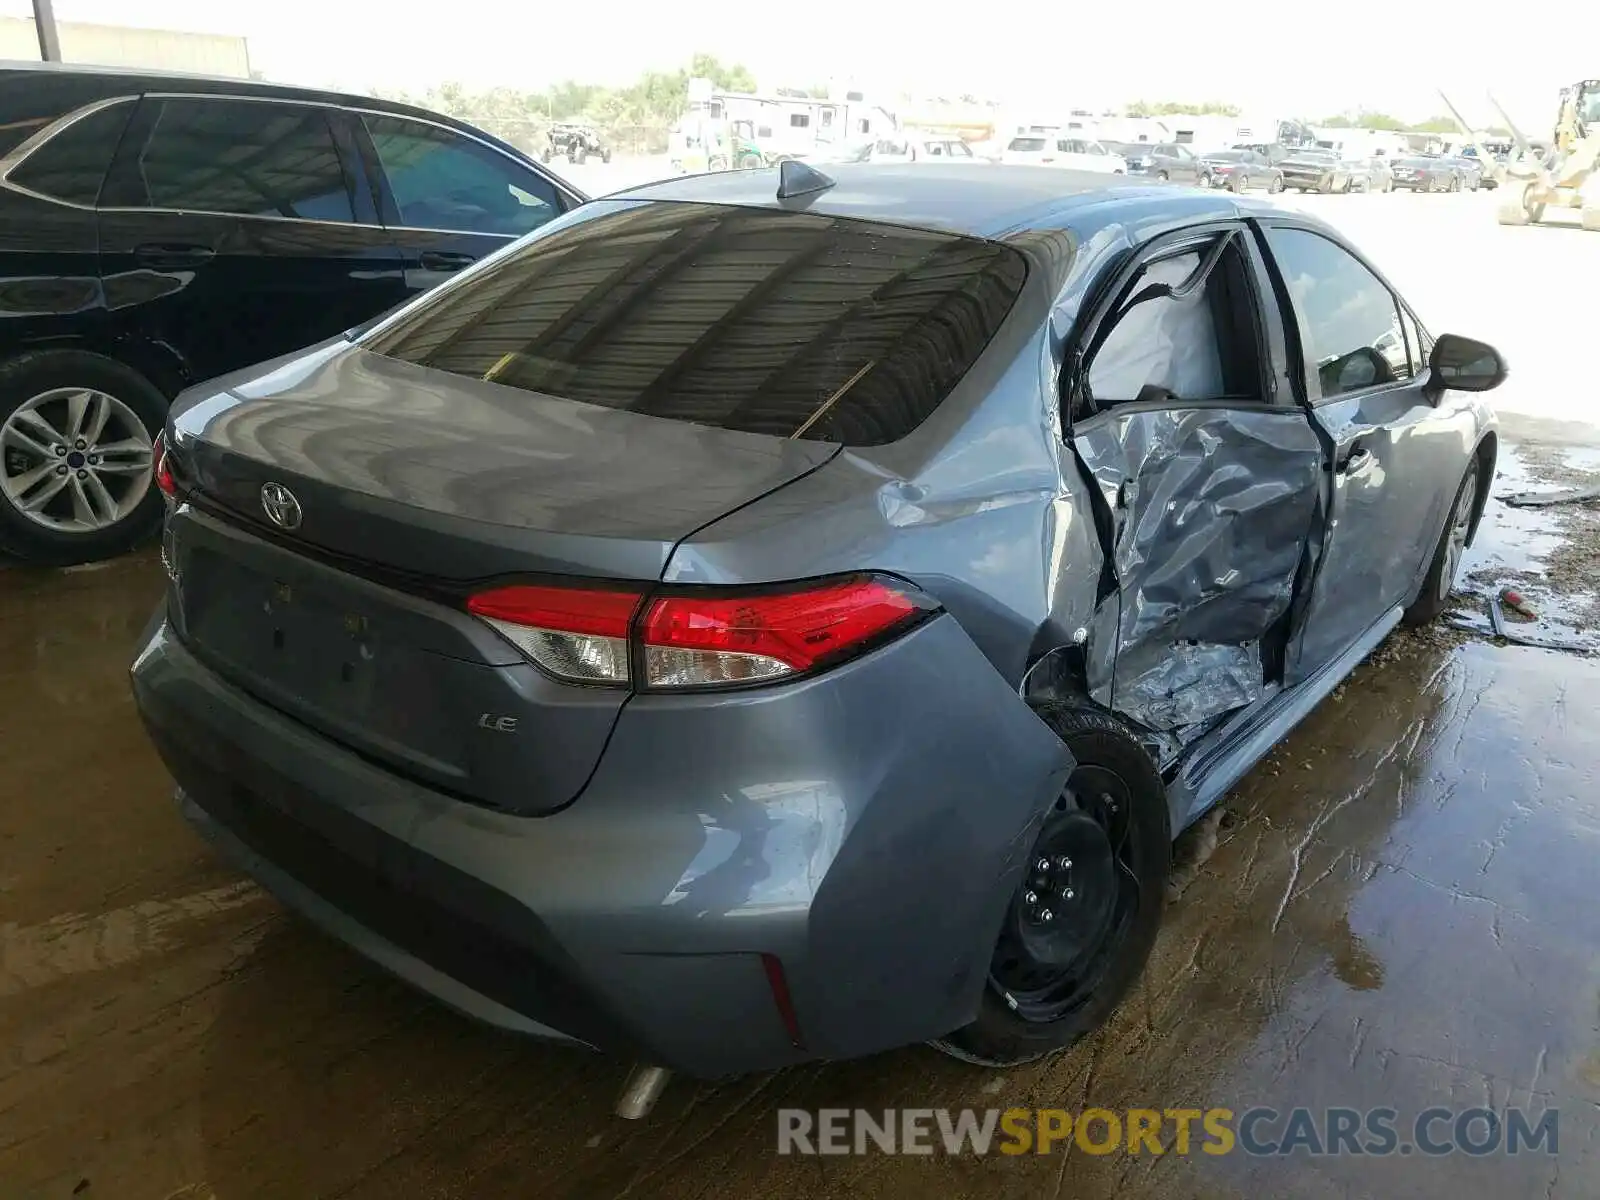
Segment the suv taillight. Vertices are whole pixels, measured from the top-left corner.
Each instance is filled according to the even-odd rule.
[[[511,585],[472,595],[466,606],[549,674],[573,682],[602,685],[667,689],[747,686],[810,674],[851,658],[909,629],[938,607],[933,600],[898,580],[862,575],[785,587],[746,591],[708,588],[646,595],[635,591]]]
[[[158,434],[153,444],[154,481],[158,489],[169,498],[175,497],[177,493],[176,482],[168,459],[164,433]]]

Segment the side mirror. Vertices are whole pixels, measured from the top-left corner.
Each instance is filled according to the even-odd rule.
[[[1484,392],[1494,389],[1504,382],[1508,374],[1508,367],[1500,353],[1488,344],[1458,335],[1444,334],[1435,341],[1430,355],[1429,364],[1437,386],[1441,389],[1475,392]]]

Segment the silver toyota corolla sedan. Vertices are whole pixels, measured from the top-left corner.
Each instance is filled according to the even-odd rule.
[[[1430,332],[1372,264],[1325,224],[1232,195],[1001,166],[790,165],[653,184],[580,207],[369,328],[189,391],[174,406],[161,449],[168,593],[132,666],[137,702],[192,823],[284,900],[372,959],[455,1007],[510,1030],[581,1043],[705,1077],[864,1054],[923,1040],[982,1064],[1016,1063],[1070,1043],[1104,1019],[1142,971],[1160,922],[1172,837],[1210,807],[1399,624],[1441,614],[1496,466],[1494,420],[1480,398],[1506,375],[1488,344]]]

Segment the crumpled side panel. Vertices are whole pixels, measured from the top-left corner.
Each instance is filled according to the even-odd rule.
[[[1264,679],[1259,642],[1238,645],[1185,642],[1159,653],[1135,656],[1142,661],[1120,664],[1116,682],[1117,707],[1153,729],[1184,732],[1184,727],[1194,725],[1196,733],[1204,731],[1206,721],[1213,716],[1247,706],[1262,697]]]
[[[1307,415],[1298,409],[1258,410],[1208,408],[1111,414],[1074,436],[1074,446],[1113,512],[1116,532],[1113,559],[1120,595],[1112,707],[1155,728],[1175,728],[1251,702],[1261,690],[1259,638],[1289,609],[1298,565],[1318,511],[1323,454]],[[1175,657],[1183,643],[1200,643],[1229,682],[1203,688]],[[1255,663],[1253,692],[1241,682]]]

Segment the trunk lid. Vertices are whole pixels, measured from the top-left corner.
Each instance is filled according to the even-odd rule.
[[[808,472],[835,453],[833,445],[728,431],[569,402],[431,371],[337,343],[179,404],[172,422],[173,459],[189,498],[169,519],[164,550],[172,580],[170,612],[179,636],[218,673],[265,703],[361,754],[431,786],[512,812],[542,814],[572,801],[595,768],[627,691],[557,682],[461,607],[473,581],[523,574],[654,583],[677,541],[709,522]],[[298,528],[275,527],[262,504],[262,488],[273,483],[291,491],[301,512]]]
[[[655,581],[677,541],[707,523],[822,464],[836,451],[831,443],[783,439],[582,404],[419,367],[339,341],[199,399],[181,400],[172,421],[174,450],[187,484],[213,505],[258,528],[272,528],[262,505],[262,487],[275,483],[290,490],[302,516],[291,536],[316,550],[432,579],[462,581],[530,571]]]

